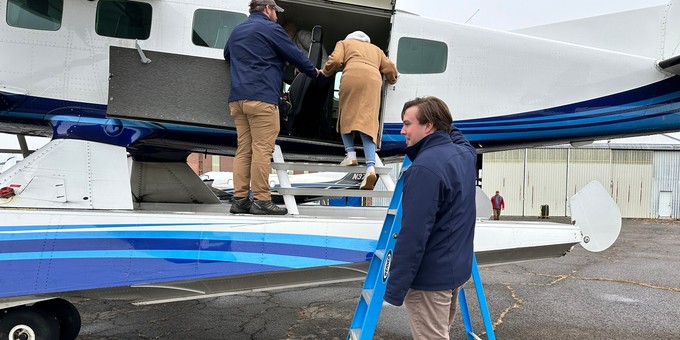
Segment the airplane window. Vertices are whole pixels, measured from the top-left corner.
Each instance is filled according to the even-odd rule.
[[[123,0],[100,0],[97,6],[97,10],[95,26],[96,33],[103,36],[128,39],[138,39],[143,40],[148,39],[150,34],[152,13],[152,8],[150,4],[133,1]]]
[[[404,37],[399,39],[397,57],[397,68],[400,73],[407,74],[423,74],[442,73],[446,70],[448,53],[448,49],[446,43],[438,41]]]
[[[193,24],[192,41],[195,45],[200,46],[223,49],[234,27],[248,17],[244,14],[240,13],[212,10],[199,9],[195,11],[194,15]]]
[[[7,4],[6,19],[8,25],[15,27],[40,30],[57,31],[61,26],[63,7],[63,0],[9,0]]]

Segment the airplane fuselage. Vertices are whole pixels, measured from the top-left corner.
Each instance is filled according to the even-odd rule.
[[[97,141],[127,147],[132,153],[153,154],[160,150],[232,154],[237,140],[226,107],[227,84],[217,82],[212,93],[190,93],[191,88],[199,88],[227,69],[221,53],[226,37],[223,28],[246,19],[248,9],[239,1],[88,1],[64,2],[60,17],[47,28],[18,17],[26,11],[4,1],[0,5],[0,13],[7,13],[7,20],[0,21],[0,105],[0,132],[19,133]],[[447,100],[457,125],[480,152],[521,146],[542,145],[680,130],[680,80],[656,69],[652,58],[434,20],[384,8],[368,8],[324,2],[322,6],[284,0],[281,5],[288,8],[285,19],[324,26],[324,46],[330,51],[346,29],[340,20],[323,21],[328,12],[349,23],[363,20],[373,25],[365,30],[399,67],[399,82],[384,88],[381,107],[380,155],[386,157],[400,154],[404,148],[400,115],[403,103],[417,96],[434,95]],[[279,137],[285,153],[340,157],[343,148],[335,130],[334,109],[323,113],[329,125],[319,131],[310,132],[306,116],[297,117],[299,127]],[[141,33],[134,33],[129,19],[148,18]],[[115,28],[104,16],[112,11],[107,6],[118,6]],[[178,111],[160,104],[173,101],[189,104]],[[134,3],[149,10],[147,17],[135,12]],[[203,74],[190,67],[196,64],[207,65]],[[169,93],[162,91],[175,83],[181,85]],[[208,109],[204,98],[217,98]],[[129,104],[134,102],[150,106],[142,108]],[[151,63],[142,62],[149,55]]]

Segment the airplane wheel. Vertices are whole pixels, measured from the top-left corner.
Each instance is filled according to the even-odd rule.
[[[55,317],[60,327],[59,340],[73,340],[78,336],[81,326],[81,319],[78,311],[75,306],[66,300],[62,299],[50,299],[52,300],[47,300],[36,303],[34,306],[45,310]]]
[[[39,308],[29,307],[18,307],[7,310],[0,318],[0,339],[17,340],[54,340],[59,339],[59,325],[55,317],[50,314],[46,311]]]

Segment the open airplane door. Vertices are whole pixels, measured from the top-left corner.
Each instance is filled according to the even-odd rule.
[[[399,74],[398,82],[394,85],[389,86],[385,98],[384,112],[401,112],[404,102],[420,96],[435,96],[445,101],[451,108],[455,122],[456,116],[456,98],[458,94],[448,91],[448,84],[456,81],[456,74],[460,74],[453,63],[454,57],[454,29],[458,25],[398,11],[394,14],[389,46],[389,58],[396,63]],[[400,124],[387,124],[384,128],[384,135],[399,135]]]
[[[228,103],[229,83],[229,66],[224,60],[147,50],[143,53],[152,61],[148,63],[140,62],[140,54],[137,49],[110,46],[110,72],[107,117],[192,125],[219,128],[235,129],[235,125],[229,113]]]

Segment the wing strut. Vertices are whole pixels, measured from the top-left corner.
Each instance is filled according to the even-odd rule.
[[[665,72],[677,75],[680,74],[680,55],[679,55],[663,60],[657,61],[656,66],[661,70]]]

